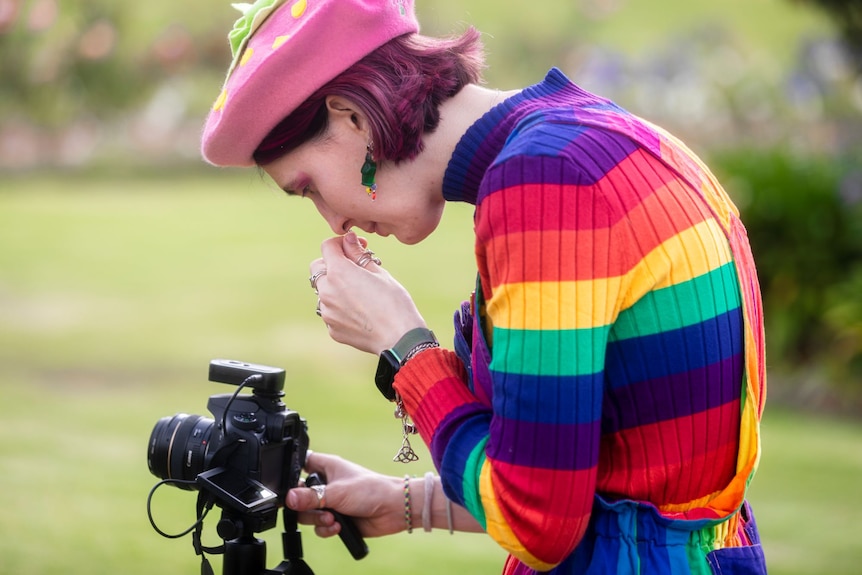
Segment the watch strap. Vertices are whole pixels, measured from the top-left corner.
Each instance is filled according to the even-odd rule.
[[[400,365],[402,365],[420,350],[416,349],[422,346],[422,349],[439,346],[437,339],[431,330],[422,327],[412,329],[403,335],[391,350],[393,354],[399,361]]]
[[[415,328],[404,334],[392,348],[385,350],[381,353],[375,380],[376,385],[383,396],[391,401],[395,401],[396,395],[393,386],[395,376],[401,367],[410,359],[422,351],[434,347],[439,347],[439,343],[431,330],[424,328]]]

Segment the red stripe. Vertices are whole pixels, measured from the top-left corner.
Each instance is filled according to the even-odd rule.
[[[486,263],[496,285],[526,281],[570,281],[621,276],[629,271],[633,265],[666,240],[711,216],[708,209],[694,192],[673,179],[673,174],[652,163],[645,171],[639,171],[644,151],[627,158],[594,187],[526,186],[502,190],[490,196],[482,203],[477,224],[478,258]],[[496,267],[496,262],[504,262],[505,267]],[[576,197],[576,202],[562,201]]]
[[[422,438],[429,446],[435,432],[443,419],[454,409],[462,405],[476,402],[476,398],[472,395],[464,383],[466,379],[463,364],[453,351],[442,348],[434,348],[419,354],[401,369],[396,376],[394,386],[401,396],[405,408],[413,417]]]
[[[520,184],[493,192],[481,202],[484,211],[488,205],[486,216],[490,229],[484,230],[491,235],[502,225],[508,226],[512,232],[517,232],[549,228],[566,230],[608,228],[624,217],[626,213],[653,193],[679,178],[654,156],[642,150],[636,150],[607,173],[604,177],[592,184],[584,186],[569,184]]]
[[[544,562],[555,564],[561,562],[571,552],[586,530],[593,502],[592,494],[595,486],[595,469],[579,471],[559,471],[538,469],[492,461],[492,480],[495,492],[494,496],[508,525],[517,539],[535,557]]]
[[[653,502],[657,505],[686,503],[724,488],[734,475],[738,444],[739,401],[735,401],[692,416],[686,416],[654,424],[646,425],[603,436],[599,466],[598,491],[609,495]]]

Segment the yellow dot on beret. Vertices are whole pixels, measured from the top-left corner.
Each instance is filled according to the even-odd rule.
[[[276,37],[272,45],[272,49],[274,50],[278,48],[288,40],[290,36],[288,35],[284,35]]]
[[[226,102],[227,96],[227,90],[222,90],[222,91],[213,106],[213,111],[218,111],[224,108]]]
[[[299,18],[303,15],[307,8],[307,0],[300,0],[291,6],[291,15],[295,18]]]
[[[243,66],[250,60],[254,53],[254,49],[251,47],[247,47],[239,63],[240,66]]]

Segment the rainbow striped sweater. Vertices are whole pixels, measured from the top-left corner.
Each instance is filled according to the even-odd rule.
[[[765,397],[763,333],[759,288],[745,232],[732,203],[703,164],[681,143],[662,130],[571,83],[559,70],[551,69],[544,81],[501,103],[471,127],[458,144],[444,178],[445,198],[475,204],[477,284],[473,298],[456,315],[456,350],[436,349],[421,353],[400,371],[394,384],[430,450],[449,498],[467,508],[510,555],[504,572],[611,573],[708,573],[718,549],[754,547],[740,509],[759,458],[759,422]]]

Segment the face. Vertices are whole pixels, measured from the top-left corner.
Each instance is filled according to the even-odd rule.
[[[355,227],[367,233],[383,236],[393,235],[404,244],[415,244],[426,238],[436,227],[441,217],[444,204],[442,194],[428,179],[421,176],[421,159],[396,165],[389,163],[379,165],[376,175],[377,199],[372,201],[361,182],[361,168],[365,160],[367,143],[370,139],[363,118],[346,105],[340,106],[338,100],[330,110],[328,128],[323,136],[304,144],[263,168],[278,186],[290,195],[309,200],[336,234],[342,234]]]

